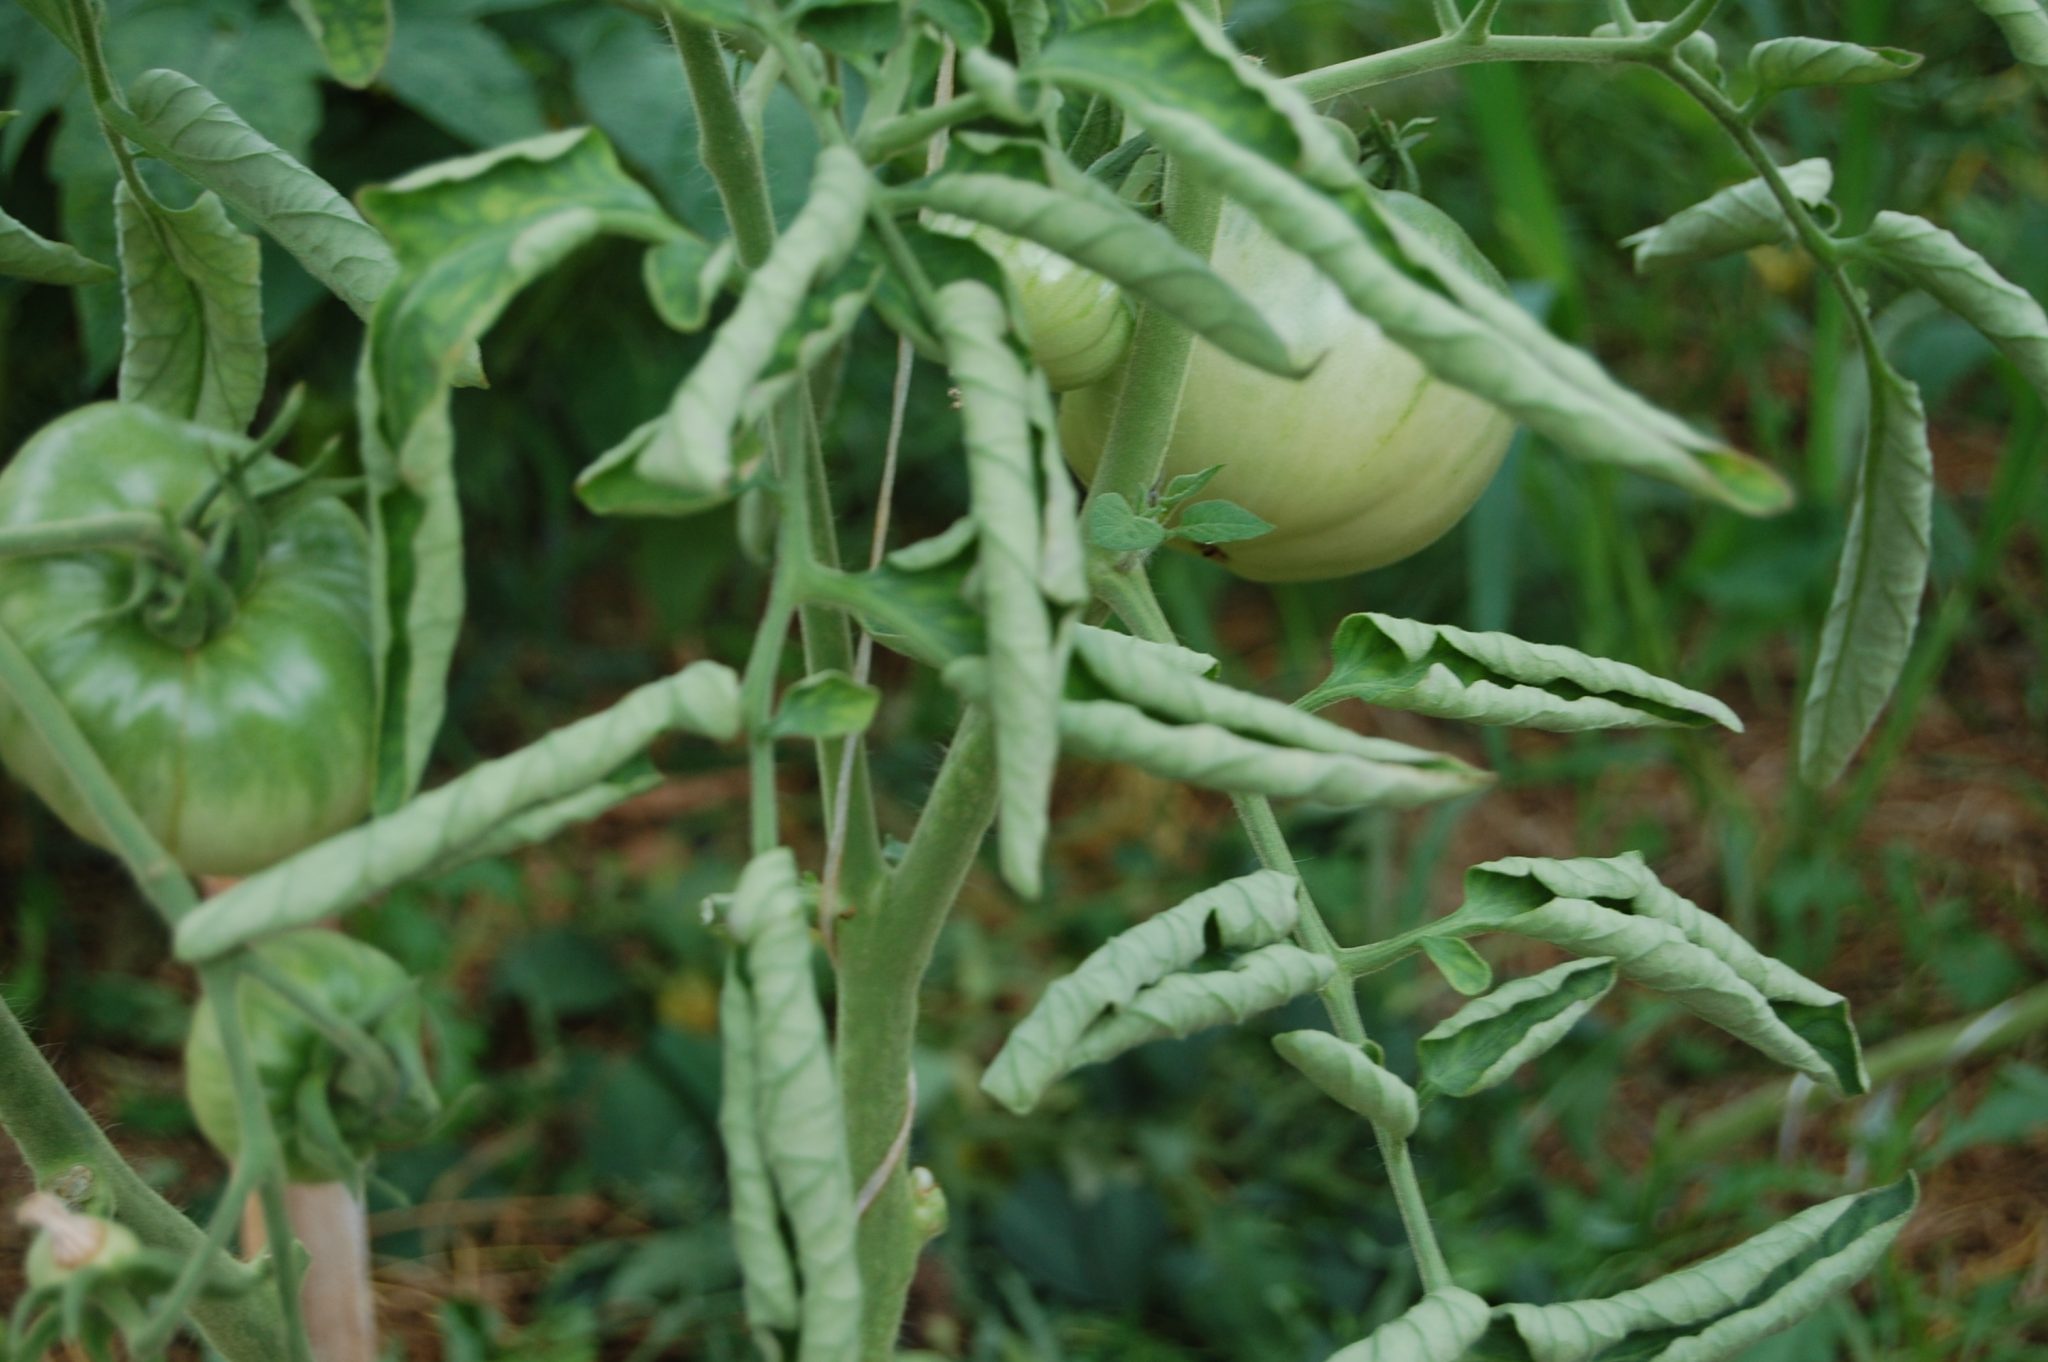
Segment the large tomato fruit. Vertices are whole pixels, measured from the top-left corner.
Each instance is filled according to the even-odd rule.
[[[1292,381],[1239,362],[1197,339],[1164,468],[1168,477],[1223,466],[1203,495],[1236,502],[1276,527],[1259,538],[1203,548],[1243,577],[1262,581],[1314,580],[1350,574],[1399,560],[1433,542],[1463,516],[1496,473],[1513,430],[1508,417],[1481,399],[1432,378],[1417,360],[1356,311],[1313,265],[1275,240],[1250,214],[1230,203],[1224,209],[1212,261],[1216,272],[1254,302],[1299,355],[1323,357],[1309,376]],[[1094,386],[1066,394],[1061,403],[1061,437],[1069,461],[1086,478],[1098,463],[1123,375],[1120,370]],[[1492,271],[1450,220],[1413,196],[1387,194],[1382,200],[1481,271]]]
[[[194,646],[161,638],[129,604],[138,569],[136,555],[101,551],[0,560],[0,621],[54,690],[152,833],[192,874],[241,875],[265,867],[362,819],[370,803],[374,703],[367,539],[354,513],[329,497],[284,510],[269,526],[262,553],[225,626]],[[0,474],[0,530],[129,511],[182,511],[249,442],[135,405],[109,402],[72,412],[35,433]],[[103,845],[107,838],[24,715],[0,697],[0,759],[82,836]],[[251,471],[253,487],[274,486],[292,472],[282,461],[267,458]]]
[[[969,237],[996,259],[1016,293],[1023,339],[1054,392],[1062,392],[1099,383],[1117,367],[1129,346],[1134,326],[1131,310],[1117,286],[1108,279],[1035,242],[1014,237],[994,229],[945,218],[933,226]]]
[[[415,984],[398,963],[372,947],[331,929],[311,928],[282,933],[251,948],[265,964],[333,1014],[360,1027],[388,1062],[383,1080],[358,1058],[340,1052],[305,1014],[259,978],[243,977],[238,987],[238,1013],[271,1119],[278,1130],[290,1179],[310,1183],[351,1180],[357,1163],[378,1146],[415,1138],[429,1127],[440,1107],[420,1049],[422,1011]],[[184,1055],[187,1096],[200,1130],[230,1160],[240,1151],[240,1130],[232,1077],[212,1004],[202,1002],[194,1016]]]

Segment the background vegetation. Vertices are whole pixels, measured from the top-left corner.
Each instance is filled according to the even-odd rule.
[[[1466,525],[1410,563],[1346,582],[1269,591],[1188,559],[1161,575],[1177,628],[1272,694],[1295,695],[1318,676],[1329,626],[1369,608],[1561,642],[1643,664],[1726,698],[1751,724],[1742,738],[1488,736],[1467,751],[1504,773],[1498,792],[1420,815],[1298,816],[1304,874],[1331,910],[1380,933],[1451,905],[1462,867],[1497,855],[1645,852],[1665,879],[1853,1002],[1874,1053],[1923,1060],[1857,1103],[1778,1120],[1782,1078],[1651,998],[1612,1002],[1512,1088],[1427,1117],[1416,1147],[1465,1284],[1533,1299],[1608,1291],[1735,1239],[1806,1201],[1919,1167],[1927,1201],[1897,1252],[1858,1293],[1750,1357],[2022,1362],[2048,1342],[2048,1057],[2040,980],[2048,963],[2048,417],[1963,324],[1904,302],[1886,315],[1897,364],[1926,391],[1941,482],[1930,610],[1903,693],[1855,773],[1823,800],[1788,776],[1790,704],[1828,592],[1856,433],[1845,328],[1793,255],[1766,252],[1670,277],[1635,279],[1615,241],[1745,172],[1702,116],[1643,73],[1483,67],[1389,88],[1347,120],[1434,118],[1414,155],[1427,193],[1461,219],[1535,305],[1655,400],[1716,423],[1802,486],[1799,510],[1758,523],[1522,445]],[[742,859],[743,772],[677,749],[667,786],[549,849],[430,881],[361,916],[362,934],[426,976],[451,1119],[432,1142],[386,1158],[373,1222],[386,1324],[410,1359],[742,1358],[715,1134],[717,953],[696,908]],[[1301,1362],[1393,1313],[1414,1286],[1371,1143],[1275,1070],[1257,1033],[1156,1046],[1065,1085],[1036,1118],[1011,1119],[975,1090],[979,1069],[1049,976],[1134,918],[1249,864],[1224,800],[1073,762],[1062,779],[1050,893],[1033,907],[978,875],[928,986],[920,1146],[954,1209],[912,1299],[920,1345],[956,1357]],[[739,657],[761,575],[738,554],[728,513],[674,525],[592,519],[568,495],[573,473],[661,403],[694,350],[648,311],[630,251],[600,245],[524,297],[486,346],[497,391],[456,396],[473,599],[441,755],[463,765],[590,710],[679,656]],[[110,0],[115,71],[183,68],[343,189],[549,127],[595,122],[686,223],[717,228],[679,71],[646,12],[584,0],[400,0],[401,41],[381,83],[359,94],[325,82],[299,21],[274,0]],[[1925,52],[1914,80],[1786,101],[1784,156],[1829,154],[1850,221],[1883,203],[1948,225],[2037,296],[2048,292],[2048,105],[1975,10],[1943,0],[1746,0],[1729,8],[1723,34],[1825,33]],[[0,986],[152,1178],[203,1211],[223,1176],[184,1107],[176,1061],[193,986],[109,860],[74,841],[18,787],[0,788]],[[107,172],[67,60],[12,8],[0,10],[0,106],[24,111],[0,132],[0,196],[20,219],[108,257]],[[119,298],[0,283],[0,450],[110,386]],[[349,427],[359,325],[266,244],[266,313],[278,380],[309,385],[305,449]],[[1289,71],[1428,34],[1427,6],[1390,0],[1238,0],[1239,42]],[[902,540],[949,522],[965,497],[947,394],[929,369],[916,389],[898,521]],[[884,785],[921,793],[950,701],[899,666],[875,738]],[[1362,991],[1369,1027],[1397,1053],[1455,1004],[1430,971],[1399,967]],[[870,488],[881,441],[879,396],[832,433],[831,454],[849,488]],[[777,186],[799,194],[812,149],[800,123],[770,137]],[[881,394],[894,347],[855,342],[848,382]],[[1572,19],[1592,0],[1514,0],[1516,22]],[[2021,998],[1959,1047],[1935,1027]],[[12,1298],[15,1241],[0,1227],[0,1299]],[[0,1201],[28,1186],[0,1152]],[[1389,715],[1388,733],[1421,739],[1426,722]]]

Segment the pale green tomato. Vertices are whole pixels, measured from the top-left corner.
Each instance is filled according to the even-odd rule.
[[[948,219],[933,222],[934,228],[966,235],[997,259],[1018,297],[1024,341],[1056,393],[1099,383],[1116,367],[1128,348],[1133,328],[1132,313],[1115,284],[1043,246],[990,228]]]
[[[1299,381],[1268,374],[1197,340],[1164,469],[1167,477],[1223,466],[1201,495],[1236,502],[1276,527],[1260,538],[1201,549],[1246,579],[1275,582],[1333,578],[1384,565],[1414,553],[1438,538],[1469,510],[1501,463],[1513,428],[1508,416],[1473,395],[1431,378],[1418,360],[1352,309],[1336,287],[1232,203],[1223,212],[1213,259],[1215,271],[1255,303],[1298,355],[1323,357],[1312,373]],[[1099,459],[1120,384],[1120,373],[1062,399],[1060,429],[1067,457],[1082,477],[1091,476]],[[1470,267],[1490,272],[1453,223],[1421,200],[1389,194],[1387,206],[1466,258]]]

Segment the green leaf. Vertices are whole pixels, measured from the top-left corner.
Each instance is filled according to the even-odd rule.
[[[1255,949],[1237,958],[1228,969],[1171,975],[1148,988],[1082,1038],[1071,1056],[1073,1068],[1104,1062],[1141,1045],[1164,1039],[1182,1038],[1219,1025],[1243,1023],[1251,1017],[1317,991],[1333,979],[1336,965],[1327,957],[1284,942]]]
[[[1448,1285],[1428,1294],[1403,1315],[1381,1326],[1368,1338],[1337,1351],[1327,1362],[1460,1362],[1487,1329],[1488,1307],[1482,1298],[1460,1288]]]
[[[898,0],[801,0],[790,11],[798,18],[798,31],[827,51],[854,58],[869,57],[886,51],[896,43],[901,33],[902,10]]]
[[[1490,964],[1462,939],[1446,937],[1425,937],[1421,942],[1422,951],[1436,967],[1455,992],[1470,997],[1486,992],[1492,985],[1492,970]]]
[[[968,464],[971,513],[976,524],[980,585],[988,619],[989,685],[984,697],[995,724],[999,791],[998,848],[1003,877],[1022,895],[1035,898],[1040,890],[1050,794],[1059,751],[1058,709],[1065,670],[1065,648],[1058,644],[1043,581],[1044,513],[1035,435],[1028,395],[1033,381],[1008,339],[1004,301],[983,283],[962,279],[938,290],[934,319],[960,399]]]
[[[819,153],[808,201],[776,243],[767,260],[749,278],[737,307],[714,334],[708,348],[678,389],[666,412],[591,463],[578,480],[577,492],[588,506],[602,513],[661,504],[669,514],[686,514],[723,503],[736,492],[735,433],[757,382],[777,362],[786,334],[804,315],[806,300],[848,260],[861,233],[871,181],[866,168],[851,150],[835,146]]]
[[[1798,1322],[1869,1272],[1904,1227],[1917,1202],[1917,1184],[1911,1179],[1842,1198],[1806,1210],[1725,1252],[1638,1288],[1603,1299],[1572,1301],[1547,1306],[1503,1305],[1476,1358],[1513,1358],[1539,1362],[1705,1362],[1741,1357],[1753,1344]]]
[[[663,782],[660,772],[643,756],[630,759],[624,766],[589,787],[514,815],[484,839],[465,846],[453,858],[437,863],[430,874],[439,874],[473,861],[502,857],[551,840],[571,826],[596,819],[630,799],[653,790]]]
[[[52,34],[77,58],[83,61],[83,46],[72,22],[72,12],[63,0],[19,0],[21,8]]]
[[[992,18],[979,0],[918,0],[915,7],[918,15],[948,36],[963,50],[988,46],[995,34]]]
[[[1951,233],[1923,219],[1891,211],[1881,211],[1863,236],[1845,244],[1859,257],[1874,261],[1915,287],[1921,289],[1978,330],[2006,355],[2032,389],[2048,403],[2048,311],[2028,292],[2002,277],[1984,257]]]
[[[1230,543],[1254,539],[1273,531],[1273,526],[1245,508],[1227,500],[1206,500],[1192,504],[1184,510],[1168,533],[1173,537],[1203,544]]]
[[[0,275],[26,279],[36,283],[70,286],[109,282],[116,277],[112,268],[89,258],[68,245],[42,237],[0,209]]]
[[[1113,492],[1090,498],[1085,515],[1087,540],[1093,546],[1106,552],[1119,553],[1148,551],[1164,541],[1166,533],[1159,523],[1138,513],[1122,494]]]
[[[435,165],[360,195],[365,211],[390,243],[403,271],[377,304],[360,366],[358,391],[373,545],[374,638],[379,672],[378,808],[394,809],[418,783],[445,709],[445,680],[463,615],[462,539],[449,408],[451,386],[474,367],[475,344],[521,289],[601,232],[661,242],[679,230],[641,186],[626,175],[600,135],[582,128]]]
[[[1284,942],[1299,917],[1298,882],[1291,876],[1264,870],[1216,885],[1115,936],[1092,953],[1074,971],[1052,984],[1030,1013],[1014,1029],[981,1081],[982,1089],[1017,1115],[1030,1111],[1054,1081],[1081,1064],[1076,1055],[1087,1048],[1088,1037],[1150,990],[1203,959],[1213,944],[1226,951],[1250,953]],[[1189,978],[1215,978],[1214,972]]]
[[[737,952],[729,959],[719,999],[719,1031],[721,1046],[719,1131],[725,1160],[735,1254],[741,1266],[744,1308],[749,1327],[756,1331],[792,1331],[798,1326],[798,1289],[794,1267],[780,1222],[762,1129],[757,1025],[753,1001]]]
[[[119,382],[120,399],[152,406],[173,416],[239,434],[246,431],[262,398],[267,362],[261,314],[260,251],[257,241],[236,229],[217,195],[205,192],[188,209],[171,210],[151,198],[139,202],[124,181],[114,193],[126,314]]]
[[[1381,1134],[1394,1140],[1407,1140],[1419,1122],[1419,1102],[1413,1088],[1358,1047],[1324,1030],[1300,1030],[1277,1035],[1272,1042],[1278,1053],[1334,1101],[1368,1119]]]
[[[399,269],[392,249],[345,198],[297,160],[253,130],[208,90],[175,71],[151,70],[136,79],[129,88],[129,118],[116,118],[118,128],[152,155],[211,191],[273,238],[359,316],[367,319]]]
[[[476,148],[488,148],[541,135],[551,126],[535,89],[535,79],[509,45],[491,28],[468,17],[412,13],[405,17],[403,41],[395,43],[384,66],[382,83],[407,106],[452,136]]]
[[[1513,980],[1478,998],[1424,1035],[1418,1043],[1418,1061],[1427,1086],[1461,1098],[1498,1084],[1524,1064],[1554,1048],[1581,1017],[1611,989],[1618,975],[1612,959],[1570,961],[1533,976]]]
[[[1880,357],[1864,356],[1871,375],[1869,428],[1835,585],[1802,706],[1799,734],[1800,778],[1816,787],[1829,784],[1841,774],[1890,698],[1910,653],[1930,563],[1933,490],[1932,457],[1919,390]]]
[[[1417,802],[1465,794],[1484,785],[1491,777],[1455,758],[1390,740],[1361,735],[1280,702],[1207,679],[1206,655],[1166,648],[1106,630],[1081,625],[1074,630],[1075,650],[1089,673],[1111,697],[1181,723],[1214,726],[1260,742],[1354,758],[1360,763],[1386,768],[1387,780]]]
[[[2048,7],[2039,0],[1975,0],[1977,7],[1998,24],[2018,61],[2032,71],[2044,90],[2048,90]]]
[[[1223,465],[1217,464],[1193,473],[1177,475],[1168,482],[1160,495],[1160,504],[1170,510],[1198,494],[1222,471]]]
[[[291,8],[301,18],[337,81],[356,89],[366,88],[381,71],[391,46],[393,25],[391,0],[291,0]]]
[[[1474,723],[1566,731],[1618,728],[1723,726],[1739,733],[1742,721],[1718,699],[1679,686],[1633,666],[1590,656],[1560,645],[1531,644],[1504,633],[1478,633],[1368,612],[1347,617],[1336,632],[1330,675],[1297,704],[1314,711],[1344,699]]]
[[[972,559],[940,558],[912,567],[892,554],[882,567],[867,572],[819,574],[806,583],[805,598],[848,610],[880,644],[934,668],[985,652],[986,636],[982,614],[970,599],[968,584]],[[932,540],[910,548],[930,550]],[[973,542],[971,534],[960,547]]]
[[[1623,238],[1621,245],[1633,248],[1638,272],[1707,260],[1756,247],[1792,241],[1793,229],[1767,183],[1760,176],[1723,189],[1659,224]],[[1809,205],[1824,203],[1832,187],[1832,166],[1823,158],[1813,158],[1780,168],[1780,175],[1799,202]]]
[[[656,312],[667,326],[683,334],[692,333],[704,327],[718,294],[733,270],[735,255],[729,240],[713,245],[687,231],[650,248],[643,259],[643,285]]]
[[[1755,85],[1754,103],[1759,103],[1784,90],[1802,87],[1864,85],[1899,79],[1916,71],[1924,60],[1919,54],[1896,48],[1876,48],[1809,37],[1787,37],[1760,42],[1749,51],[1749,70]]]
[[[1106,191],[1082,192],[1004,175],[953,171],[891,195],[897,201],[989,225],[1009,235],[1034,242],[1110,280],[1135,297],[1178,320],[1224,352],[1269,372],[1297,377],[1305,369],[1253,303],[1215,274],[1206,261],[1181,246],[1160,224],[1141,216]]]
[[[1498,930],[1542,940],[1582,956],[1613,958],[1623,978],[1660,992],[1781,1063],[1841,1093],[1865,1092],[1869,1082],[1846,1000],[1751,946],[1727,925],[1661,884],[1636,852],[1619,857],[1565,859],[1509,858],[1473,867],[1466,875],[1466,903],[1446,923],[1465,930]]]
[[[792,1233],[801,1288],[798,1315],[802,1362],[856,1362],[860,1355],[861,1284],[856,1253],[857,1218],[841,1096],[814,974],[812,935],[793,853],[778,847],[751,860],[735,889],[726,924],[744,950],[744,971],[754,1007],[755,1084],[761,1144],[778,1203]]]
[[[565,727],[505,757],[484,764],[386,815],[314,846],[212,898],[180,922],[175,944],[182,960],[210,960],[254,939],[336,916],[493,838],[507,821],[560,802],[611,779],[661,735],[677,730],[728,742],[740,729],[739,685],[734,672],[720,664],[700,661],[667,678],[640,688],[606,710]]]
[[[880,692],[838,671],[829,670],[809,675],[788,688],[768,728],[770,736],[821,739],[849,737],[864,732],[872,721],[880,699]]]
[[[1425,231],[1378,207],[1339,143],[1300,94],[1238,58],[1218,31],[1185,6],[1151,5],[1125,16],[1071,31],[1049,45],[1026,73],[1117,99],[1162,149],[1242,203],[1284,244],[1311,260],[1352,303],[1440,378],[1496,404],[1574,455],[1659,477],[1752,514],[1775,513],[1791,503],[1790,485],[1768,468],[1685,425],[1617,384],[1591,357],[1559,341],[1517,305],[1465,269]]]

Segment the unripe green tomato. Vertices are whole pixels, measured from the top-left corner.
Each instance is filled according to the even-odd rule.
[[[363,1067],[335,1049],[304,1014],[258,978],[246,977],[239,984],[238,1005],[243,1030],[272,1121],[278,1131],[289,1177],[298,1183],[346,1180],[356,1171],[308,1126],[305,1105],[323,1101],[349,1160],[359,1160],[379,1146],[415,1138],[429,1127],[440,1107],[420,1047],[422,1012],[413,982],[399,963],[368,945],[329,929],[311,928],[282,933],[252,947],[265,962],[335,1014],[362,1027],[388,1058],[399,1082],[394,1090],[373,1094]],[[210,1143],[232,1162],[240,1150],[240,1126],[231,1071],[211,1003],[196,1009],[184,1054],[187,1097],[199,1127]]]
[[[285,509],[272,520],[259,564],[224,629],[194,646],[168,640],[127,608],[138,578],[137,554],[112,550],[0,559],[0,621],[46,680],[152,835],[192,874],[247,875],[359,821],[370,808],[374,693],[368,539],[354,513],[338,499],[323,498]],[[208,487],[219,467],[246,454],[248,441],[131,403],[104,402],[70,412],[35,433],[0,473],[0,531],[135,512],[178,514]],[[0,695],[0,761],[83,838],[106,846],[107,833],[25,714]],[[266,457],[248,471],[258,493],[294,475],[287,463]],[[214,502],[216,513],[231,509],[225,495]]]
[[[1200,549],[1246,579],[1277,582],[1333,578],[1392,563],[1429,545],[1465,514],[1497,471],[1513,431],[1509,417],[1476,396],[1432,378],[1418,360],[1351,307],[1337,287],[1234,204],[1225,204],[1213,257],[1215,272],[1254,302],[1298,355],[1323,357],[1310,375],[1297,381],[1254,369],[1197,338],[1164,467],[1166,477],[1223,466],[1202,495],[1235,502],[1276,527],[1259,538]],[[1091,477],[1100,459],[1121,381],[1119,374],[1062,398],[1060,430],[1067,458],[1083,477]],[[1484,277],[1497,278],[1451,220],[1413,195],[1384,194],[1381,202]]]
[[[1023,338],[1054,391],[1062,392],[1098,383],[1114,370],[1128,349],[1134,325],[1131,313],[1116,284],[1035,242],[1017,238],[985,226],[972,226],[952,220],[933,223],[934,227],[967,235],[997,260],[1019,298]]]

